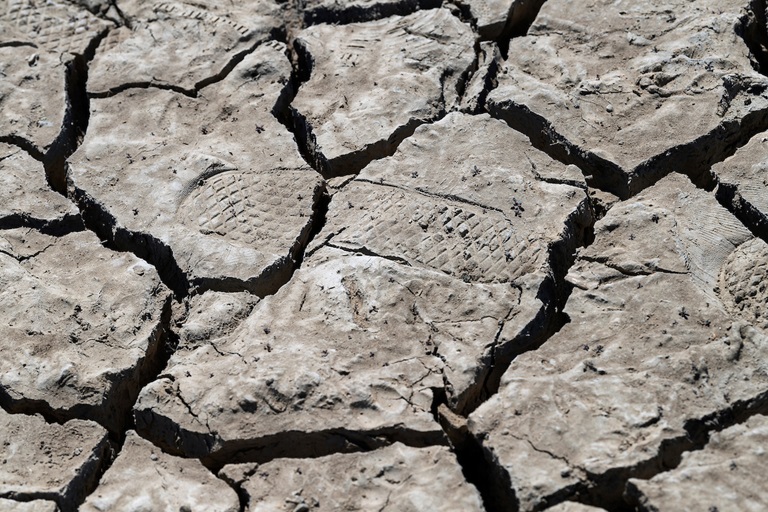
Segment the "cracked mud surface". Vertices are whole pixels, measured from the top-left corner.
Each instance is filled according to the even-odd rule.
[[[768,402],[768,13],[762,0],[453,0],[153,1],[121,0],[0,0],[0,509],[15,511],[253,511],[409,510],[481,511],[763,510],[768,489],[764,479]]]

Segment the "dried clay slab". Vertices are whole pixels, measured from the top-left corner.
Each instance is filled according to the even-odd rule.
[[[699,451],[685,453],[679,466],[670,471],[662,473],[649,480],[630,480],[627,493],[637,502],[636,509],[642,511],[667,510],[737,510],[755,512],[765,510],[768,505],[768,499],[764,492],[764,476],[768,468],[765,447],[768,440],[768,417],[758,414],[744,422],[712,435],[708,444]]]
[[[0,403],[8,410],[23,412],[43,411],[60,420],[76,417],[93,419],[113,431],[120,430],[141,385],[157,371],[165,341],[165,324],[170,313],[170,293],[162,284],[153,268],[131,254],[113,252],[103,247],[97,237],[89,232],[76,232],[60,237],[49,236],[26,228],[0,231],[0,283],[4,292],[0,297],[0,347],[4,357],[0,361]]]
[[[0,143],[0,229],[8,229],[26,226],[53,232],[82,229],[82,222],[78,210],[75,205],[60,195],[52,191],[46,181],[45,170],[42,163],[34,159],[18,147]]]
[[[0,83],[0,140],[17,144],[37,154],[39,158],[52,146],[59,134],[64,120],[66,107],[65,78],[65,65],[60,62],[58,56],[46,53],[29,46],[0,46],[0,74],[3,78]]]
[[[223,82],[211,86],[195,99],[177,92],[153,88],[130,90],[109,98],[92,99],[89,131],[80,149],[70,158],[70,193],[84,210],[87,223],[103,237],[153,263],[180,294],[189,289],[248,290],[258,294],[271,293],[286,280],[307,238],[324,188],[321,178],[302,161],[290,132],[276,120],[272,112],[285,97],[291,70],[282,43],[266,43],[247,56]]]
[[[0,408],[0,442],[3,447],[3,462],[0,466],[0,496],[12,501],[32,501],[34,506],[5,508],[5,500],[0,499],[0,505],[6,510],[29,512],[56,511],[48,502],[54,501],[62,511],[74,510],[84,499],[97,482],[100,469],[107,459],[110,448],[106,431],[92,421],[72,420],[62,425],[46,422],[42,417],[19,414],[10,415]]]
[[[615,205],[595,227],[595,243],[582,251],[567,278],[575,287],[564,309],[571,321],[538,349],[518,356],[503,377],[500,391],[469,417],[469,429],[483,445],[489,462],[497,467],[499,481],[505,481],[509,499],[519,500],[521,510],[536,510],[570,497],[590,498],[592,492],[619,507],[627,478],[655,474],[678,454],[702,439],[714,418],[730,418],[764,405],[768,390],[768,378],[760,368],[768,353],[768,334],[759,327],[768,320],[763,307],[760,319],[755,317],[756,309],[739,304],[731,296],[739,293],[747,302],[765,299],[748,291],[762,285],[754,279],[754,256],[768,254],[768,245],[753,236],[709,194],[679,175],[671,175],[633,199]]]
[[[128,431],[123,447],[115,460],[99,481],[98,486],[78,510],[82,512],[99,512],[111,510],[191,511],[236,512],[240,510],[239,499],[234,490],[223,481],[218,479],[197,460],[175,457],[164,453],[147,441],[141,438],[133,431]]]
[[[567,501],[558,504],[552,507],[545,509],[549,512],[606,512],[601,508],[583,504],[577,502]]]
[[[455,455],[446,447],[438,446],[423,448],[414,448],[397,443],[390,446],[369,452],[354,454],[337,454],[315,459],[278,459],[265,464],[246,464],[225,466],[219,475],[241,490],[247,498],[246,512],[268,512],[282,510],[327,512],[342,510],[368,510],[414,512],[418,511],[477,512],[484,510],[480,496],[476,489],[465,481]]]
[[[436,119],[457,105],[459,98],[459,87],[474,61],[474,36],[469,26],[461,22],[445,8],[418,12],[405,17],[391,17],[378,21],[340,26],[320,25],[308,28],[300,33],[295,43],[305,69],[311,70],[309,80],[302,85],[291,107],[316,168],[331,176],[356,172],[372,160],[392,154],[399,143],[419,125]]]
[[[205,0],[182,2],[130,0],[119,5],[128,23],[112,30],[97,48],[93,61],[89,64],[88,91],[93,96],[106,96],[131,87],[161,86],[176,88],[192,95],[209,83],[220,80],[248,53],[257,45],[269,39],[280,27],[280,5],[272,0],[262,0],[236,3]]]
[[[545,3],[527,35],[510,41],[509,57],[498,74],[498,87],[488,95],[488,110],[530,136],[541,147],[587,170],[594,185],[623,197],[636,193],[671,171],[696,175],[711,165],[733,145],[755,131],[768,115],[767,82],[752,69],[748,47],[741,34],[745,30],[747,2],[724,0],[656,0],[641,3],[609,0],[552,0]]]
[[[87,10],[62,1],[24,0],[0,0],[0,74],[3,78],[0,84],[0,140],[10,141],[23,146],[41,156],[51,149],[65,123],[71,121],[65,83],[68,67],[76,55],[84,55],[108,29],[108,23],[94,16]]]
[[[319,241],[289,282],[274,295],[264,298],[239,325],[211,338],[182,341],[161,378],[144,389],[134,409],[138,431],[165,448],[191,456],[226,460],[230,454],[251,450],[251,457],[300,456],[354,448],[349,441],[378,446],[382,437],[417,444],[440,442],[443,434],[430,412],[435,399],[445,393],[453,409],[463,411],[481,399],[492,366],[544,335],[556,300],[549,253],[565,257],[579,245],[592,218],[585,191],[575,186],[543,181],[540,176],[569,176],[569,169],[532,148],[526,139],[499,121],[454,113],[433,126],[423,126],[395,156],[376,163],[334,196]],[[426,152],[441,140],[444,153]],[[191,305],[192,312],[214,309]],[[204,324],[192,316],[187,323]]]
[[[17,501],[8,499],[0,498],[0,510],[8,512],[59,512],[59,509],[55,501],[51,501],[39,499],[28,501]]]

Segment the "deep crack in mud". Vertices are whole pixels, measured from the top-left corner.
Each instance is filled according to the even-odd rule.
[[[758,510],[768,507],[762,446],[768,435],[768,127],[768,32],[765,0],[676,0],[644,2],[597,0],[257,0],[252,2],[101,0],[0,0],[0,406],[0,510],[146,510],[218,511],[429,510],[491,511]]]

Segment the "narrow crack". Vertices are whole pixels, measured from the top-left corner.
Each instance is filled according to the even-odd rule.
[[[13,407],[14,399],[7,392],[4,387],[0,387],[0,407],[5,413],[14,415],[39,416],[43,418],[46,423],[62,425],[68,421],[54,415],[50,414],[49,408],[44,407],[39,410],[32,408],[29,410],[18,410]],[[77,418],[69,418],[72,419],[79,419]]]
[[[497,46],[490,48],[486,48],[486,51],[493,51],[494,55],[485,55],[486,60],[490,59],[485,68],[482,88],[477,97],[475,105],[466,112],[475,115],[483,113],[487,111],[487,98],[491,91],[497,88],[498,84],[498,74],[501,68],[500,54],[496,56]],[[484,67],[487,62],[483,62]]]
[[[445,69],[440,77],[441,93],[440,101],[442,105],[445,105],[444,109],[446,112],[441,113],[440,118],[445,117],[449,110],[453,110],[459,108],[468,86],[477,69],[479,63],[478,58],[478,43],[475,41],[475,57],[471,63],[461,72],[456,82],[455,87],[456,98],[455,105],[449,107],[446,99],[445,88],[446,90],[447,79],[454,74]],[[422,37],[427,37],[425,33]],[[441,42],[438,38],[436,41]]]
[[[21,41],[6,41],[0,42],[0,48],[11,47],[24,47],[39,48],[34,42],[19,40]]]
[[[297,258],[294,272],[302,267],[305,258],[310,256],[317,250],[326,244],[336,233],[332,233],[326,237],[324,242],[316,244],[314,248],[308,249],[322,231],[327,221],[327,217],[333,197],[326,191],[318,202],[311,229],[308,235],[307,240]]]
[[[408,267],[412,266],[408,260],[397,256],[380,254],[364,246],[354,247],[346,247],[334,244],[327,240],[323,245],[346,252],[354,254],[360,254],[379,258],[397,263]]]
[[[319,172],[318,168],[314,164],[314,160],[306,144],[306,140],[297,128],[291,106],[302,84],[309,80],[313,64],[311,57],[304,47],[294,40],[293,44],[287,44],[288,57],[292,65],[292,70],[290,80],[284,89],[280,99],[272,110],[273,115],[293,136],[300,154],[308,166]],[[294,34],[289,30],[288,37],[293,38]]]
[[[464,104],[467,87],[472,79],[481,69],[482,64],[481,59],[482,50],[479,41],[476,40],[474,46],[474,52],[475,56],[469,68],[465,72],[465,79],[463,83],[462,92],[458,96],[457,104],[460,106]]]
[[[677,271],[660,267],[656,267],[649,269],[629,269],[621,266],[621,265],[609,262],[607,257],[593,257],[582,255],[581,258],[582,261],[596,263],[618,272],[624,276],[627,277],[648,276],[657,273],[661,273],[681,275],[687,275],[691,272],[683,271]]]
[[[514,434],[510,432],[509,436],[513,438],[526,443],[536,452],[544,454],[553,459],[558,460],[564,463],[571,468],[578,469],[584,471],[583,469],[577,466],[570,463],[566,457],[558,455],[548,450],[537,447],[530,439],[521,437]]]
[[[19,263],[22,263],[31,259],[33,259],[43,253],[56,244],[54,241],[41,249],[33,253],[26,255],[22,256],[0,249],[0,254],[4,254],[14,259]]]
[[[225,80],[238,64],[239,64],[249,55],[256,51],[262,44],[266,44],[273,40],[278,40],[273,33],[271,37],[264,41],[260,41],[248,48],[232,56],[228,62],[216,73],[196,82],[192,88],[185,88],[178,85],[148,81],[127,82],[104,91],[94,92],[87,93],[89,98],[96,99],[112,97],[128,90],[135,89],[147,89],[152,88],[172,91],[191,98],[197,98],[201,92],[207,87]]]
[[[422,187],[418,187],[412,188],[396,184],[383,182],[383,177],[381,181],[376,181],[363,178],[356,178],[356,182],[367,183],[379,186],[394,188],[408,192],[416,192],[427,197],[447,200],[477,207],[482,209],[494,211],[498,212],[506,216],[504,211],[496,207],[473,201],[463,197],[452,194],[447,194],[432,192]]]
[[[515,309],[519,305],[522,298],[522,289],[518,288],[520,295],[517,305],[512,307],[507,314],[504,319],[500,321],[498,329],[491,346],[489,353],[489,362],[486,366],[487,370],[485,377],[482,379],[482,383],[479,387],[478,397],[473,405],[466,410],[468,411],[476,409],[481,404],[498,391],[500,377],[494,374],[499,372],[493,370],[498,367],[497,358],[497,350],[503,330],[507,322],[512,316]],[[464,413],[468,416],[469,412]]]
[[[245,480],[256,474],[259,466],[255,465],[242,473],[243,480],[233,480],[226,474],[217,475],[217,477],[231,487],[235,492],[237,494],[240,506],[239,512],[245,512],[248,510],[250,503],[250,497],[246,490],[242,487]]]
[[[174,394],[175,398],[183,405],[187,413],[201,426],[205,428],[210,432],[210,428],[207,422],[205,423],[201,420],[199,415],[194,410],[191,404],[184,399],[183,393],[179,391]]]
[[[26,213],[22,212],[0,217],[0,230],[8,230],[22,228],[26,228],[34,230],[46,235],[57,237],[65,236],[72,233],[83,231],[85,227],[79,214],[73,214],[67,213],[55,219],[40,219]]]
[[[92,99],[100,99],[113,97],[125,91],[136,89],[154,89],[165,90],[175,92],[191,98],[198,98],[198,91],[194,88],[190,89],[172,84],[159,83],[159,82],[138,81],[136,82],[128,82],[104,91],[96,92],[88,92],[88,97]]]
[[[237,356],[246,367],[247,367],[249,363],[241,353],[235,351],[229,352],[221,350],[218,346],[214,340],[208,340],[209,345],[218,355],[223,357],[230,356]]]
[[[243,463],[255,463],[262,464],[278,458],[303,459],[312,459],[338,453],[353,453],[370,451],[397,443],[418,448],[433,446],[446,446],[447,440],[442,432],[415,431],[399,425],[367,431],[355,431],[339,428],[311,432],[295,431],[285,431],[252,439],[231,441],[217,443],[207,434],[188,431],[181,435],[190,437],[185,443],[186,448],[198,447],[190,453],[173,446],[159,445],[166,453],[185,458],[197,458],[216,475],[226,464]],[[180,434],[183,429],[166,418],[156,417],[146,425],[154,428],[172,428]],[[219,448],[211,454],[210,449],[215,445]],[[139,421],[141,430],[147,433]],[[165,422],[169,425],[157,425]]]
[[[595,217],[595,221],[598,221],[604,218],[615,204],[619,201],[618,197],[610,193],[595,189],[591,189],[587,186],[587,193],[590,198]]]
[[[564,178],[558,178],[542,176],[539,172],[534,162],[530,158],[526,153],[526,159],[528,159],[532,172],[537,179],[545,183],[565,185],[571,186],[576,188],[580,188],[584,190],[588,190],[588,187],[585,182],[581,181]]]

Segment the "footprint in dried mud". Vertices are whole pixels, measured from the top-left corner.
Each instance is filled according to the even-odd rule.
[[[768,355],[768,207],[765,177],[768,79],[756,72],[767,33],[761,2],[565,0],[338,0],[274,1],[0,0],[0,509],[64,512],[131,508],[197,510],[558,510],[759,507],[768,382],[763,362]]]
[[[762,239],[755,239],[740,246],[737,250],[733,252],[724,265],[722,272],[722,283],[721,292],[727,305],[737,314],[753,325],[768,331],[768,245]]]
[[[768,349],[768,335],[759,329],[765,319],[756,317],[751,300],[758,301],[762,260],[768,245],[753,236],[707,192],[695,188],[686,178],[673,174],[633,199],[616,205],[595,227],[596,243],[583,250],[567,277],[575,287],[565,309],[572,321],[537,350],[516,358],[503,378],[500,392],[471,415],[468,427],[486,449],[489,462],[497,467],[499,485],[506,487],[507,499],[519,501],[520,510],[534,510],[570,498],[614,508],[628,506],[622,496],[628,478],[647,479],[677,463],[680,453],[705,443],[709,432],[768,407],[768,380],[761,368]],[[697,212],[707,211],[705,221]]]
[[[51,148],[62,130],[66,131],[65,123],[72,122],[66,83],[76,58],[85,54],[93,43],[108,30],[110,24],[94,16],[86,10],[65,2],[33,0],[3,0],[0,4],[0,74],[3,78],[0,82],[0,139],[20,145],[40,158]]]
[[[215,1],[180,2],[129,0],[118,3],[129,24],[113,29],[97,48],[89,69],[88,92],[95,96],[107,96],[127,88],[151,86],[173,88],[193,94],[201,87],[226,75],[228,68],[235,64],[257,45],[271,38],[280,25],[280,6],[271,0],[265,0],[223,4]]]
[[[91,100],[90,130],[79,150],[70,159],[70,193],[83,209],[87,224],[120,249],[132,251],[157,266],[166,282],[178,293],[216,289],[228,291],[248,290],[261,295],[275,291],[290,276],[311,229],[324,188],[321,178],[302,161],[290,133],[271,114],[288,86],[290,66],[281,43],[262,44],[244,59],[223,82],[212,86],[196,99],[177,92],[153,88],[128,90],[112,97]],[[141,110],[130,110],[132,104],[142,104]]]
[[[386,439],[418,446],[441,442],[444,436],[431,411],[443,393],[453,409],[464,412],[483,398],[492,358],[500,367],[512,352],[529,347],[547,333],[549,312],[556,307],[551,274],[558,250],[567,254],[580,244],[592,219],[585,190],[574,186],[543,181],[540,176],[568,176],[567,167],[549,159],[503,123],[489,118],[452,114],[437,124],[423,127],[392,157],[375,163],[333,197],[323,230],[317,235],[301,267],[283,289],[261,301],[236,328],[209,340],[183,340],[160,379],[144,389],[134,411],[139,432],[169,450],[222,463],[236,456],[268,461],[270,457],[322,455],[331,447],[337,450],[356,449],[345,438],[373,448]],[[424,166],[425,160],[436,157],[446,163],[460,157],[462,167]],[[449,150],[436,156],[428,150],[434,140],[450,141]],[[187,321],[201,324],[198,314]],[[441,257],[429,258],[430,250]]]

